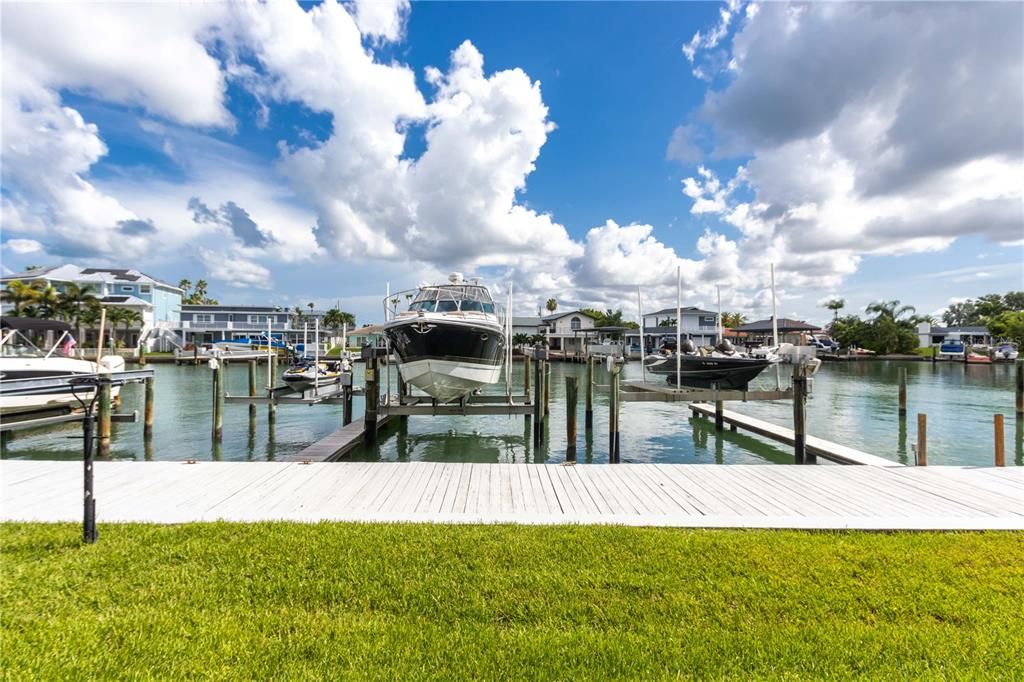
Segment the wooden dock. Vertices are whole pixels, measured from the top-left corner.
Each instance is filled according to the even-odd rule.
[[[903,466],[898,462],[867,453],[820,438],[806,435],[806,448],[808,453],[842,464],[864,465],[886,467],[898,467]],[[794,430],[780,426],[733,411],[722,410],[723,420],[727,423],[773,440],[790,445],[794,444]],[[693,403],[689,407],[694,413],[715,419],[715,405]]]
[[[331,461],[343,456],[363,443],[365,424],[364,418],[360,417],[349,424],[319,440],[300,451],[287,456],[279,457],[277,461],[310,462],[324,462]],[[377,425],[378,430],[384,427],[390,419],[389,415],[383,414],[378,416]]]
[[[401,463],[163,462],[97,462],[95,469],[98,522],[118,522],[180,523],[198,521],[394,521],[460,523],[599,524],[698,527],[842,529],[1024,529],[1024,467],[1009,468],[646,464],[605,465],[485,464],[412,462]],[[0,460],[0,519],[6,521],[81,522],[82,509],[82,464],[78,462]]]

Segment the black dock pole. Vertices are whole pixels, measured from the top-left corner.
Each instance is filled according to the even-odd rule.
[[[806,435],[805,428],[807,379],[804,365],[799,362],[799,357],[794,364],[792,380],[793,388],[794,451],[795,464],[816,464],[816,455],[808,455],[806,448]]]
[[[577,422],[576,424],[577,409],[578,379],[575,377],[568,376],[565,378],[566,386],[566,405],[567,409],[566,418],[567,442],[566,461],[576,462]]]
[[[906,401],[907,397],[907,387],[906,368],[900,367],[898,371],[899,388],[898,389],[898,414],[900,418],[905,418],[907,413]]]
[[[589,434],[593,429],[593,396],[594,374],[594,358],[591,356],[586,359],[587,365],[585,376],[585,429]]]
[[[620,459],[619,442],[619,393],[620,377],[619,372],[612,369],[610,380],[609,405],[609,463],[619,463]]]
[[[377,423],[379,399],[379,383],[376,347],[363,346],[363,355],[366,364],[364,377],[365,381],[365,391],[364,444],[371,447],[376,444],[377,436]]]

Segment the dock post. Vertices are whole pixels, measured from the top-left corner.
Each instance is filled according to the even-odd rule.
[[[590,433],[593,429],[593,396],[594,374],[594,358],[591,356],[586,359],[587,367],[585,374],[585,430]]]
[[[146,358],[146,347],[143,342],[139,347],[139,364],[141,367],[145,367],[147,363]]]
[[[795,464],[807,464],[816,463],[816,456],[807,454],[805,422],[806,416],[806,397],[807,379],[804,365],[799,362],[795,362],[793,368],[792,384],[793,390],[794,451]]]
[[[920,412],[917,416],[917,433],[916,466],[927,466],[927,415]]]
[[[567,411],[566,416],[567,444],[566,461],[576,462],[577,423],[576,425],[577,410],[578,379],[572,376],[565,377],[566,387],[566,401]]]
[[[613,370],[611,374],[609,398],[609,463],[619,463],[619,397],[620,377],[619,373]]]
[[[212,430],[212,439],[214,443],[222,442],[223,434],[224,387],[224,375],[222,363],[216,359],[211,360],[213,376],[213,391]]]
[[[248,391],[250,397],[256,397],[256,380],[257,364],[256,360],[248,360]],[[249,414],[250,420],[254,420],[256,417],[256,403],[249,403]]]
[[[100,457],[108,457],[110,452],[111,426],[111,384],[107,381],[101,381],[99,386],[98,411],[98,453]]]
[[[98,537],[95,522],[96,514],[94,487],[93,429],[94,425],[92,409],[86,408],[86,417],[83,421],[83,463],[84,467],[83,486],[83,541],[87,543],[94,543]]]
[[[145,388],[144,395],[144,431],[143,433],[145,441],[151,441],[153,433],[154,401],[154,377],[147,377],[144,383]]]
[[[523,378],[524,384],[524,395],[529,396],[531,388],[531,357],[524,354],[524,374]]]
[[[994,430],[995,466],[1004,468],[1005,464],[1004,422],[1004,418],[1002,414],[994,414]]]
[[[343,387],[343,414],[342,418],[343,426],[347,426],[352,422],[353,404],[353,398],[352,373],[347,373],[342,375]]]
[[[1016,420],[1021,421],[1024,417],[1024,360],[1017,360],[1015,364],[1016,374],[1016,397],[1015,402]]]
[[[550,361],[544,361],[544,414],[546,418],[550,414],[551,372],[551,365]]]
[[[546,358],[546,353],[544,349],[538,345],[534,350],[534,359],[536,363],[534,367],[534,411],[533,439],[535,447],[541,445],[543,437],[544,419],[544,411],[543,406],[544,396],[543,365]]]
[[[933,366],[937,363],[937,359],[938,349],[936,346],[932,346],[931,362]]]
[[[379,384],[376,347],[363,347],[363,355],[366,365],[364,377],[365,383],[364,395],[365,403],[364,432],[364,445],[369,446],[375,446],[377,438],[377,423],[379,399]]]
[[[273,390],[273,385],[276,380],[276,373],[277,357],[276,353],[271,353],[268,360],[269,374],[269,378],[267,392],[271,399],[268,405],[268,422],[272,424],[276,422],[277,405],[274,399]]]
[[[906,409],[906,368],[900,367],[898,371],[899,388],[898,389],[898,415],[901,417],[905,417],[907,412]]]
[[[724,405],[723,400],[717,399],[718,385],[715,383],[715,391],[716,395],[715,406],[715,430],[721,432],[724,428],[724,414],[723,416]]]

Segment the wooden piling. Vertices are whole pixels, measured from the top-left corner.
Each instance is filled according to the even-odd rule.
[[[904,418],[907,412],[906,405],[906,368],[900,367],[898,370],[899,385],[898,392],[898,415]]]
[[[585,374],[585,431],[590,432],[593,428],[593,399],[594,371],[595,365],[593,356],[587,357],[587,368]]]
[[[721,400],[715,400],[715,427],[716,431],[722,431],[724,428],[724,417],[723,413],[724,407],[724,402]]]
[[[1004,422],[1004,418],[1002,414],[994,414],[994,454],[995,466],[1004,468],[1005,464]]]
[[[212,438],[215,443],[221,442],[223,437],[224,386],[224,370],[221,362],[215,360],[213,362],[214,366],[212,370],[213,376],[213,392],[212,429]]]
[[[936,346],[932,346],[931,362],[933,366],[937,363],[938,349]]]
[[[154,384],[155,380],[154,377],[147,377],[144,383],[145,388],[144,393],[144,440],[148,442],[152,440],[155,397]]]
[[[620,454],[619,449],[619,400],[620,376],[618,372],[612,371],[610,379],[609,404],[609,463],[618,463]]]
[[[537,353],[536,359],[537,363],[534,369],[534,445],[539,447],[544,437],[544,351],[538,348],[533,352]]]
[[[550,414],[551,372],[551,365],[550,361],[544,361],[544,414],[546,418]]]
[[[565,377],[566,387],[566,410],[567,448],[566,457],[567,461],[576,461],[577,422],[576,424],[577,408],[578,378],[571,376]]]
[[[99,385],[98,410],[98,455],[101,457],[108,457],[110,452],[111,426],[111,386],[109,382],[104,381]]]
[[[927,415],[920,412],[917,416],[917,436],[916,459],[916,466],[927,466]]]
[[[531,357],[528,355],[524,355],[524,374],[523,378],[524,382],[524,395],[529,396],[531,388]]]
[[[146,347],[143,342],[139,347],[139,364],[141,367],[145,367],[147,363],[146,356]]]
[[[375,347],[366,359],[365,377],[365,391],[364,444],[371,447],[375,445],[377,440],[377,428],[379,397],[379,385],[378,366]]]
[[[277,355],[274,351],[270,353],[268,362],[270,381],[267,389],[268,395],[273,396],[273,386],[276,382],[277,370]],[[273,401],[268,402],[268,422],[272,424],[276,422],[277,404]]]
[[[256,384],[257,364],[256,360],[248,360],[248,392],[250,397],[256,397]],[[250,420],[254,420],[256,417],[256,403],[250,403],[248,408]]]
[[[816,456],[807,453],[806,442],[806,401],[807,379],[804,365],[798,362],[793,365],[792,385],[793,394],[794,452],[794,460],[796,464],[809,464],[816,463]]]
[[[1015,407],[1016,417],[1018,421],[1024,419],[1024,360],[1017,360],[1015,364],[1016,372],[1016,392]]]

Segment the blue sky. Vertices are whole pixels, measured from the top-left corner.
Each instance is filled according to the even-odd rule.
[[[636,285],[653,307],[673,303],[676,269],[682,270],[685,303],[711,305],[715,284],[723,287],[724,306],[756,318],[768,314],[768,263],[776,262],[780,314],[823,321],[822,298],[843,295],[854,312],[874,300],[894,297],[932,314],[954,299],[1023,288],[1022,6],[914,5],[900,9],[873,5],[790,6],[741,3],[364,3],[335,6],[81,6],[64,13],[33,5],[4,8],[3,268],[62,262],[133,266],[170,281],[205,277],[221,302],[341,304],[363,320],[375,319],[384,287],[408,288],[457,268],[481,276],[498,291],[514,279],[520,314],[551,296],[568,305],[618,306],[634,315]],[[138,34],[154,46],[141,51]]]

